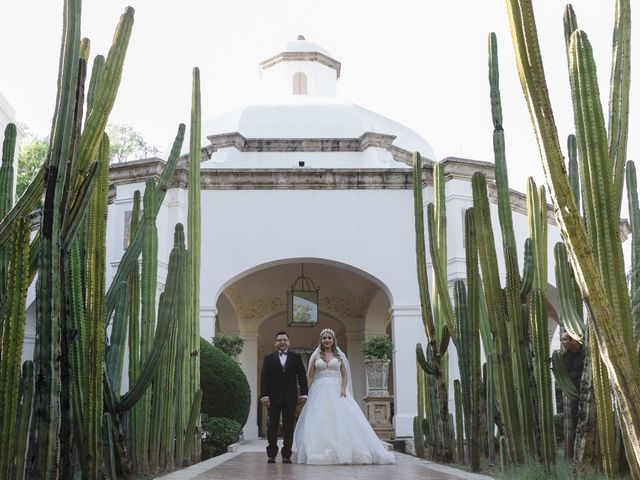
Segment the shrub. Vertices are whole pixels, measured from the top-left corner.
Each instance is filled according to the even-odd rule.
[[[214,346],[223,351],[224,353],[233,358],[239,355],[242,351],[245,343],[244,339],[239,336],[235,335],[225,336],[227,335],[219,335],[212,338],[212,342]]]
[[[370,359],[387,359],[393,354],[393,344],[387,336],[375,336],[368,339],[362,343],[362,351],[365,358]]]
[[[202,419],[202,460],[224,453],[229,445],[237,441],[242,427],[238,422],[227,418],[217,417],[213,417],[203,414]]]
[[[245,425],[249,412],[251,397],[250,388],[244,372],[230,357],[201,337],[200,348],[201,355],[200,368],[201,387],[203,394],[201,412],[212,417],[222,417],[233,420],[239,423],[241,427]]]

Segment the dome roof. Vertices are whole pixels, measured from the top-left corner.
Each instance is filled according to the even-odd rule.
[[[246,138],[260,139],[353,139],[361,137],[365,132],[371,132],[395,136],[392,145],[411,152],[419,151],[422,156],[435,161],[436,157],[430,145],[419,135],[408,127],[353,103],[334,97],[315,97],[293,96],[271,103],[247,105],[243,108],[227,112],[203,122],[201,147],[210,145],[209,136],[237,132]],[[188,153],[188,145],[183,145],[183,153]]]
[[[313,42],[305,40],[305,36],[299,35],[297,39],[288,42],[284,51],[287,52],[314,52],[321,53],[329,57],[333,58],[330,52]]]

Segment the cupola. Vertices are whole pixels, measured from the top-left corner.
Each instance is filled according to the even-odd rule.
[[[275,96],[289,96],[331,97],[336,96],[336,84],[340,74],[341,64],[333,58],[329,52],[315,43],[306,40],[304,36],[299,35],[297,39],[289,42],[284,51],[267,59],[260,63],[260,71],[262,80],[268,92]]]

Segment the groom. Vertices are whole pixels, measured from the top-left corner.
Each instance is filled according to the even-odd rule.
[[[264,358],[261,376],[261,403],[268,407],[269,419],[267,435],[268,443],[267,449],[268,463],[274,463],[278,451],[277,440],[278,428],[282,414],[284,440],[281,452],[283,463],[291,463],[291,458],[294,428],[294,417],[297,404],[306,401],[308,391],[306,373],[301,357],[297,354],[289,350],[289,336],[285,331],[281,331],[276,334],[275,339],[276,350]],[[298,384],[300,389],[300,396],[298,396]]]

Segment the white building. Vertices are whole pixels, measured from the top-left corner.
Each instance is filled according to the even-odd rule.
[[[418,150],[428,165],[438,160],[429,144],[411,129],[336,96],[336,84],[340,76],[340,63],[319,46],[300,37],[287,45],[284,51],[260,63],[261,76],[269,93],[262,104],[248,105],[202,123],[202,199],[201,334],[208,340],[217,333],[240,335],[247,341],[240,359],[252,389],[251,414],[244,430],[245,438],[255,438],[259,435],[258,389],[260,369],[264,355],[273,349],[274,333],[283,329],[290,333],[292,348],[315,349],[320,328],[332,327],[351,362],[355,396],[360,399],[365,395],[361,343],[368,336],[389,333],[395,345],[392,368],[396,437],[411,437],[417,401],[415,343],[425,344],[416,272],[411,156]],[[445,157],[448,243],[448,281],[465,276],[463,229],[464,210],[472,205],[471,176],[478,169],[493,177],[492,163]],[[146,177],[159,175],[164,162],[156,158],[112,165],[111,180],[115,195],[109,209],[107,256],[112,277],[126,245],[125,233],[135,190],[143,191]],[[180,166],[158,217],[159,245],[159,292],[163,289],[174,224],[187,221],[187,168]],[[286,327],[286,292],[305,266],[303,271],[319,288],[319,323],[315,328]],[[524,194],[512,193],[517,243],[522,246],[528,232]],[[433,200],[431,170],[428,166],[424,175],[424,204]],[[549,256],[559,236],[556,227],[549,225]],[[455,350],[451,344],[451,382],[456,376]],[[494,231],[499,233],[496,204]],[[551,261],[549,279],[554,279]]]

